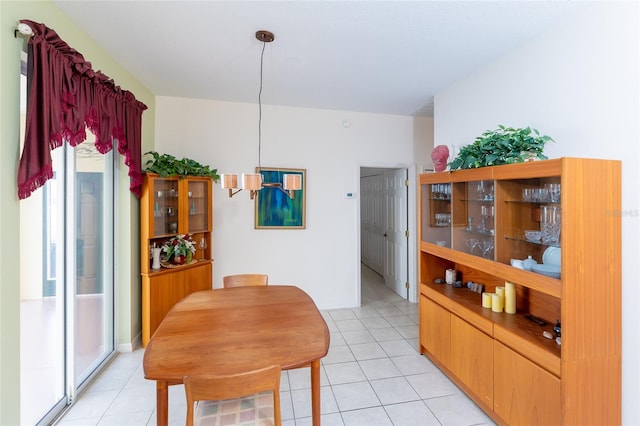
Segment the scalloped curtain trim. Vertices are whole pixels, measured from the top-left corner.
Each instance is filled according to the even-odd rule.
[[[58,37],[56,32],[43,24],[28,20],[20,20],[32,28],[34,35],[29,39],[27,77],[28,84],[25,141],[18,169],[18,195],[20,199],[26,198],[53,177],[51,151],[66,142],[73,148],[86,139],[86,127],[96,136],[95,146],[99,153],[105,154],[113,149],[113,142],[117,142],[118,152],[125,157],[125,164],[129,167],[130,189],[139,199],[141,193],[142,177],[141,131],[142,113],[148,106],[136,100],[133,94],[116,86],[114,81],[99,71],[94,71],[82,55]]]

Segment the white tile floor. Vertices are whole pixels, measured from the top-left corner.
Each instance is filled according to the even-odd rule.
[[[408,426],[413,425],[494,425],[492,421],[425,357],[418,354],[418,306],[404,300],[384,286],[382,278],[368,268],[362,267],[362,304],[360,308],[322,311],[331,333],[331,343],[328,355],[322,360],[321,379],[321,408],[323,425],[367,426],[380,425]],[[60,421],[59,425],[155,425],[155,383],[144,379],[141,365],[143,348],[130,353],[121,353],[80,398]],[[283,426],[311,426],[310,387],[309,369],[284,371],[281,386],[281,402]],[[169,396],[169,425],[184,425],[186,405],[183,386],[171,386]]]

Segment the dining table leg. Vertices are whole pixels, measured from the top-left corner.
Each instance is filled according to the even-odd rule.
[[[156,386],[156,390],[157,394],[156,397],[156,408],[157,426],[168,426],[168,384],[166,381],[162,381],[158,380]]]
[[[312,408],[312,422],[313,426],[320,426],[320,419],[321,415],[320,410],[320,360],[318,359],[311,362],[311,386]]]

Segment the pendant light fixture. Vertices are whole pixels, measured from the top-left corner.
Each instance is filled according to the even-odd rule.
[[[258,162],[257,173],[245,173],[241,174],[242,186],[238,187],[238,174],[221,174],[221,187],[227,189],[230,198],[244,189],[250,191],[250,199],[254,199],[258,191],[265,187],[277,188],[293,199],[295,190],[300,190],[302,186],[301,175],[297,174],[284,174],[282,177],[282,182],[263,182],[263,178],[261,172],[261,145],[262,103],[261,99],[263,84],[263,61],[266,44],[274,41],[275,37],[273,33],[263,30],[258,30],[255,35],[256,39],[263,43],[260,59],[260,84],[258,98],[259,113],[258,122]]]

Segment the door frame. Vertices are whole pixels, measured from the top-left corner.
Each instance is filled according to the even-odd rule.
[[[357,166],[358,188],[360,188],[360,180],[362,176],[362,168],[399,169],[406,169],[409,186],[407,192],[407,225],[409,233],[407,253],[408,265],[408,279],[410,285],[408,295],[408,302],[417,303],[418,299],[418,286],[419,288],[417,269],[417,181],[417,167],[415,163],[411,164],[405,163],[389,163],[379,164],[362,163]],[[356,247],[356,263],[355,268],[357,280],[357,292],[356,296],[357,306],[361,306],[361,269],[360,265],[361,261],[361,211],[360,202],[358,202],[356,207],[357,211],[356,220],[357,220],[356,227],[357,238],[355,243]]]

